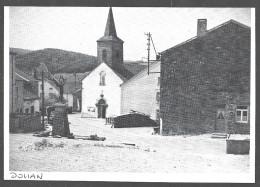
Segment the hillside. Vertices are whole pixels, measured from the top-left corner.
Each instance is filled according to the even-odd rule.
[[[16,58],[16,64],[17,68],[25,72],[30,73],[42,63],[44,63],[47,67],[51,73],[74,73],[72,72],[82,73],[87,71],[91,71],[94,67],[96,67],[97,62],[96,57],[84,54],[73,52],[57,49],[45,48],[47,49],[33,51],[28,53],[22,54],[18,54]]]
[[[21,70],[28,73],[32,73],[34,68],[39,67],[41,63],[44,63],[52,74],[61,73],[83,73],[88,72],[94,69],[97,65],[97,57],[84,54],[68,51],[57,49],[47,48],[42,50],[30,51],[22,49],[14,48],[10,48],[10,51],[17,52],[16,61],[16,67]],[[144,63],[136,61],[124,61],[124,67],[134,75],[143,70],[147,66]]]
[[[17,54],[18,55],[22,55],[33,51],[31,50],[16,48],[10,48],[10,52],[13,52]]]

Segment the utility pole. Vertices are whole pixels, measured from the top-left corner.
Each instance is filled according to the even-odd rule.
[[[147,44],[148,48],[147,49],[148,53],[147,57],[148,63],[148,69],[147,67],[148,71],[148,75],[152,73],[161,73],[159,72],[150,72],[150,62],[154,62],[162,60],[160,58],[160,53],[156,53],[158,52],[156,51],[154,43],[150,32],[149,33],[145,33],[146,36],[147,34],[147,40],[148,40]],[[156,56],[156,60],[150,60],[150,47],[152,41],[153,48]]]
[[[45,108],[44,101],[45,103],[44,97],[44,93],[45,95],[44,90],[44,72],[42,69],[41,74],[41,78],[38,78],[36,73],[36,69],[34,73],[34,77],[37,81],[38,80],[42,82],[41,86],[42,92],[42,106],[41,104],[42,111],[41,109],[42,122],[41,120],[42,124],[42,125],[44,129],[44,120]]]
[[[44,128],[44,120],[45,108],[44,101],[45,103],[44,97],[45,93],[44,92],[44,71],[42,70],[41,74],[42,72],[42,125]]]
[[[150,31],[149,33],[145,33],[146,36],[147,34],[148,39],[147,37],[148,43],[147,42],[148,49],[147,47],[148,54],[147,58],[148,62],[148,76],[149,74],[149,69],[150,55],[150,42],[151,36]]]

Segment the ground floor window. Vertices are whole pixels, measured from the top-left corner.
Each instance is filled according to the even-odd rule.
[[[237,106],[236,115],[236,122],[238,122],[247,123],[248,121],[248,107],[246,106]]]

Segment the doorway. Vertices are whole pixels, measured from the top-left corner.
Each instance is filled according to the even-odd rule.
[[[96,105],[98,110],[98,118],[106,118],[106,110],[108,106],[106,103],[107,102],[103,99],[100,99]]]
[[[215,130],[217,132],[226,133],[225,117],[225,108],[218,108],[217,111],[216,121]]]

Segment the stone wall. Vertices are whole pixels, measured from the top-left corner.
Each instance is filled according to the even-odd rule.
[[[216,114],[218,106],[224,106],[227,104],[237,102],[244,102],[246,97],[246,103],[250,105],[249,101],[250,85],[250,29],[231,22],[230,23],[216,29],[202,37],[197,38],[177,47],[168,50],[162,53],[161,76],[161,102],[160,107],[163,126],[163,134],[199,133],[213,132],[216,120]],[[243,127],[239,123],[235,129],[236,132],[244,131]],[[246,95],[245,99],[239,96]]]
[[[39,115],[29,115],[21,114],[18,114],[10,116],[9,124],[9,128],[10,132],[15,132],[19,130],[23,130],[25,131],[32,132],[40,130],[43,130],[43,127],[41,123],[41,116]]]

